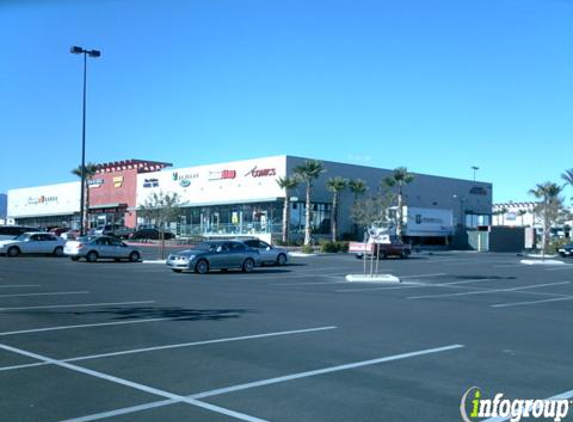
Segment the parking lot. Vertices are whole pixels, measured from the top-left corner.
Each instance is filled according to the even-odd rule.
[[[524,266],[515,254],[485,254],[442,252],[418,254],[407,260],[392,259],[381,261],[381,271],[401,277],[401,284],[348,283],[345,274],[361,272],[363,263],[346,254],[293,258],[289,266],[257,268],[254,273],[176,274],[159,264],[100,262],[91,264],[47,257],[0,258],[0,416],[5,421],[267,421],[271,422],[425,421],[460,421],[460,398],[469,387],[478,386],[490,396],[500,392],[511,398],[573,397],[573,260],[564,266]],[[565,420],[573,421],[573,410]]]

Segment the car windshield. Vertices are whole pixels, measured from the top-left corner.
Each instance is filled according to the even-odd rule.
[[[14,238],[14,240],[22,241],[26,241],[29,240],[30,236],[30,234],[24,233]]]

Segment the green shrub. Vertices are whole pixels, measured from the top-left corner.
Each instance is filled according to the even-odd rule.
[[[337,251],[340,252],[347,253],[349,248],[349,242],[345,241],[339,241],[337,242],[336,243],[337,247]]]
[[[561,238],[557,239],[551,239],[548,243],[548,244],[546,252],[548,254],[556,254],[559,248],[563,247],[564,246],[569,243],[570,243],[570,239],[566,238]]]
[[[337,242],[327,241],[321,241],[320,244],[320,251],[323,253],[334,253],[338,252],[338,246]]]
[[[314,248],[312,246],[308,245],[304,245],[301,250],[301,252],[306,254],[310,254],[314,252]]]

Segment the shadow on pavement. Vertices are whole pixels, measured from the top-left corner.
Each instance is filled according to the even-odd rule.
[[[244,309],[195,309],[176,307],[110,307],[93,311],[72,312],[75,315],[87,314],[96,315],[107,315],[119,320],[130,320],[156,318],[170,318],[181,321],[213,321],[237,318],[244,314],[253,312],[255,311]]]

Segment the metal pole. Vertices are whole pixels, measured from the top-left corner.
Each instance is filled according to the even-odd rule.
[[[80,233],[82,236],[86,234],[84,225],[85,225],[84,217],[85,211],[85,186],[86,182],[85,167],[85,144],[86,122],[86,97],[87,63],[87,52],[85,51],[83,52],[84,58],[83,81],[83,101],[82,124],[82,130],[81,173],[81,183],[80,216]]]

